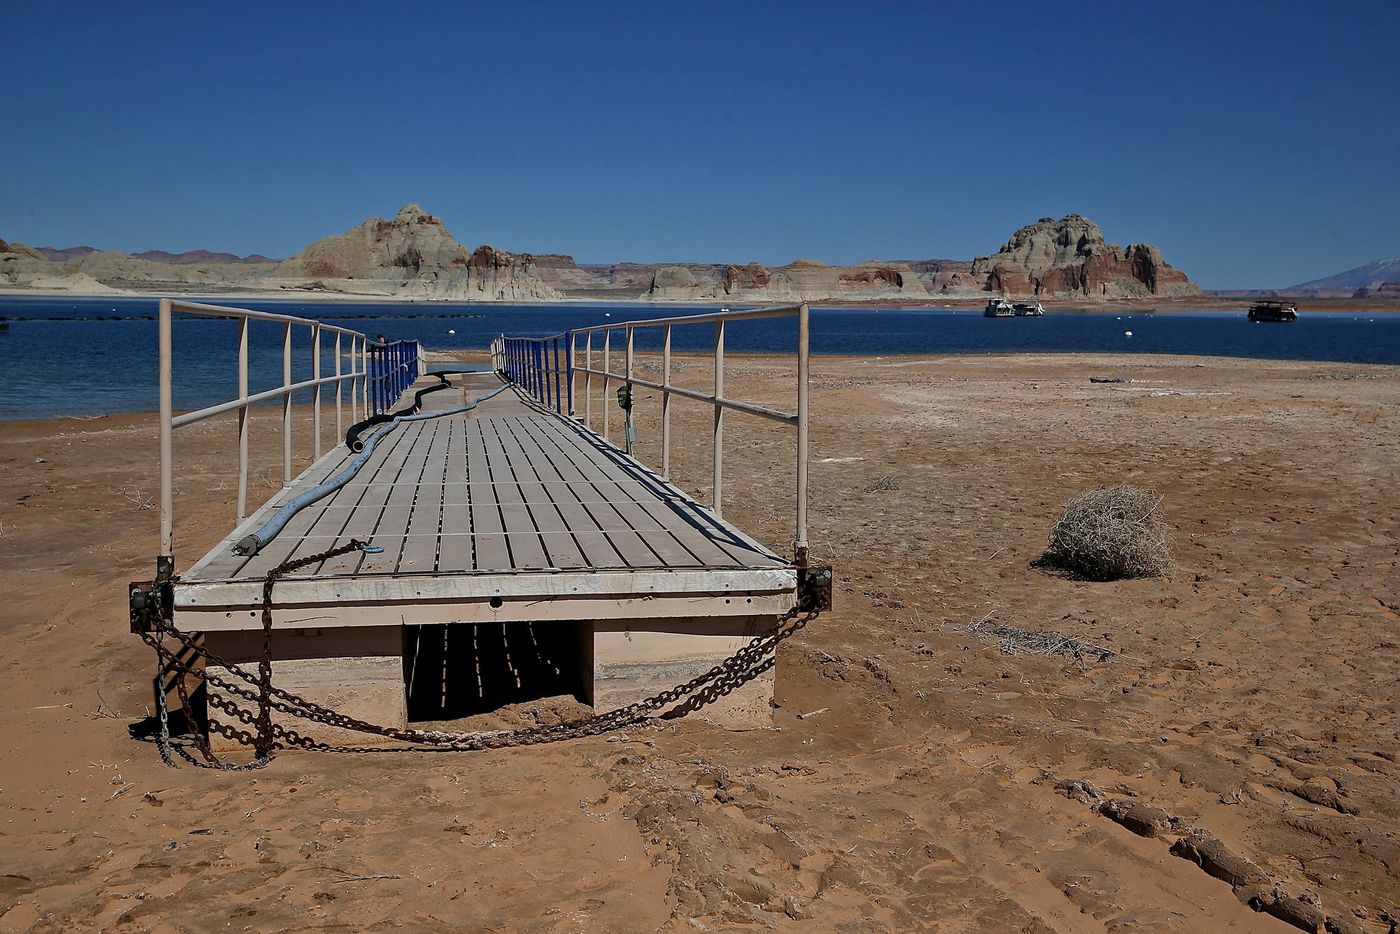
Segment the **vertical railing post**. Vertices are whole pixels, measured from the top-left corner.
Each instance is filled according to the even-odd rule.
[[[565,409],[561,389],[563,378],[560,355],[560,336],[556,335],[552,340],[554,396],[554,407],[557,414],[564,414]]]
[[[381,376],[383,367],[382,363],[384,348],[377,344],[370,349],[370,371],[369,382],[372,398],[371,415],[381,412],[381,406],[383,391]]]
[[[284,392],[282,397],[283,405],[283,452],[284,486],[290,486],[292,479],[292,397],[290,392]],[[292,383],[292,323],[288,321],[284,323],[283,350],[283,389],[286,390]]]
[[[804,302],[798,307],[798,329],[797,442],[796,521],[794,548],[794,561],[800,567],[806,567],[808,552],[807,528],[809,409],[808,383],[809,379],[809,305]]]
[[[241,524],[246,517],[249,458],[249,407],[246,403],[238,409],[238,424],[239,466],[236,507],[237,523]],[[249,333],[250,319],[243,315],[239,320],[238,366],[238,390],[240,399],[249,396]]]
[[[358,422],[362,417],[359,399],[359,386],[360,378],[357,374],[360,357],[360,340],[358,336],[352,335],[350,342],[350,369],[352,376],[350,380],[350,409],[352,422]],[[339,437],[344,437],[342,432]]]
[[[669,389],[670,384],[671,348],[672,326],[668,323],[663,328],[662,405],[662,416],[661,443],[662,447],[661,464],[662,476],[669,479],[670,442],[671,396]]]
[[[586,332],[585,345],[585,367],[584,390],[585,399],[584,416],[585,427],[592,429],[591,414],[592,382],[593,378],[592,343],[593,331]]]
[[[534,397],[537,401],[541,401],[543,397],[543,386],[541,368],[541,344],[537,341],[531,341],[531,354],[534,389]]]
[[[173,569],[173,436],[172,413],[172,350],[171,341],[172,319],[172,303],[170,299],[162,299],[159,304],[158,324],[159,364],[160,511],[160,556],[164,557],[166,567]]]
[[[334,346],[335,361],[334,372],[336,379],[335,405],[336,417],[336,429],[335,436],[337,440],[343,437],[342,424],[342,391],[343,383],[341,379],[342,373],[342,334],[338,329],[335,333]]]
[[[625,383],[628,394],[628,406],[624,411],[624,423],[625,433],[624,440],[626,453],[631,457],[634,452],[634,443],[633,402],[631,395],[633,389],[634,361],[634,328],[629,324],[625,330]]]
[[[610,400],[610,347],[611,329],[605,329],[604,334],[603,380],[602,391],[603,421],[603,431],[602,435],[605,441],[609,439],[611,401]]]
[[[532,345],[534,350],[539,391],[537,398],[542,404],[549,405],[549,384],[547,368],[548,363],[546,345],[543,340],[535,340]]]
[[[571,330],[566,332],[568,342],[567,365],[567,413],[570,418],[576,418],[574,401],[575,393],[575,388],[576,344],[576,334]]]
[[[360,405],[365,408],[360,414],[361,419],[368,419],[370,415],[370,335],[360,335]]]
[[[715,402],[714,407],[713,450],[712,510],[716,516],[722,516],[723,439],[724,417],[725,410],[719,401],[724,396],[724,337],[725,323],[722,318],[716,321],[714,363],[715,368],[714,383]]]
[[[564,413],[563,395],[560,391],[560,383],[563,379],[563,373],[559,366],[559,335],[550,336],[549,349],[553,356],[553,370],[552,374],[554,378],[554,413]]]
[[[311,328],[312,348],[312,361],[313,379],[318,382],[313,387],[313,432],[315,436],[314,449],[314,459],[319,460],[322,454],[321,419],[322,391],[319,382],[321,375],[321,337],[319,324],[313,324]]]

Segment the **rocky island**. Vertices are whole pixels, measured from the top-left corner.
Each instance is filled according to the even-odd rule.
[[[390,219],[373,217],[344,233],[320,239],[284,261],[200,250],[179,254],[157,251],[131,255],[88,248],[34,248],[0,239],[0,288],[87,294],[258,294],[405,300],[543,302],[571,300],[673,302],[916,302],[940,299],[976,299],[987,294],[1091,302],[1200,296],[1201,291],[1186,275],[1166,262],[1158,248],[1144,242],[1123,247],[1108,242],[1097,224],[1078,214],[1043,219],[1017,230],[997,253],[972,259],[878,260],[836,266],[805,258],[775,268],[759,264],[580,264],[563,254],[510,253],[483,243],[472,251],[455,239],[439,218],[410,203]]]

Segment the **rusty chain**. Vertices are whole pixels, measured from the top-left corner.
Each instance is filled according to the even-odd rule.
[[[195,742],[204,760],[197,760],[181,746],[170,741],[162,691],[158,691],[161,716],[158,742],[163,760],[173,766],[170,748],[195,765],[227,771],[262,768],[280,748],[353,751],[362,747],[336,746],[310,738],[271,719],[273,711],[321,725],[449,751],[466,751],[527,746],[597,735],[637,724],[655,714],[667,720],[684,716],[726,695],[774,666],[777,646],[810,623],[822,611],[798,605],[781,617],[773,631],[756,636],[724,661],[689,681],[614,710],[552,725],[495,731],[455,732],[379,725],[345,715],[272,684],[273,589],[278,579],[299,569],[363,548],[365,543],[354,539],[347,544],[316,555],[284,563],[270,571],[264,581],[262,613],[263,646],[256,673],[222,659],[189,634],[177,629],[158,611],[155,633],[142,633],[142,638],[157,651],[158,673],[172,670],[187,725],[196,724],[184,679],[188,673],[204,680],[207,704],[256,732],[207,717],[209,730],[253,748],[256,758],[244,764],[226,763],[213,753],[206,733],[195,729]],[[168,636],[194,655],[187,663],[164,645]],[[225,670],[232,678],[209,673],[210,664]],[[253,704],[255,711],[237,704],[233,696]],[[218,686],[223,695],[208,690]],[[205,667],[194,667],[201,658]]]

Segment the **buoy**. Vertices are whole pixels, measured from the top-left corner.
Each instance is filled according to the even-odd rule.
[[[448,329],[448,334],[451,335],[455,335],[456,332],[455,329]]]
[[[1131,331],[1125,331],[1125,336],[1129,337],[1133,336],[1133,332]]]
[[[609,313],[605,312],[605,317],[611,317],[611,313]]]

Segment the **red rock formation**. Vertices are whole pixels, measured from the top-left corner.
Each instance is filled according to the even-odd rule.
[[[772,273],[765,267],[757,263],[751,263],[743,266],[731,265],[726,267],[723,282],[724,290],[728,295],[743,290],[766,289],[772,280]]]
[[[391,220],[373,217],[342,235],[323,238],[277,266],[270,280],[298,289],[307,280],[319,280],[331,288],[348,292],[376,292],[420,298],[541,301],[563,298],[562,294],[541,280],[529,254],[514,255],[485,244],[470,252],[452,237],[440,219],[423,211],[416,205],[407,205]]]
[[[1182,273],[1165,262],[1159,249],[1149,244],[1133,244],[1125,248],[1106,242],[1098,225],[1080,215],[1070,214],[1059,220],[1044,218],[1017,231],[997,254],[976,258],[969,275],[983,290],[1021,296],[1047,296],[1060,295],[1102,299],[1192,295],[1199,295],[1201,290]]]

